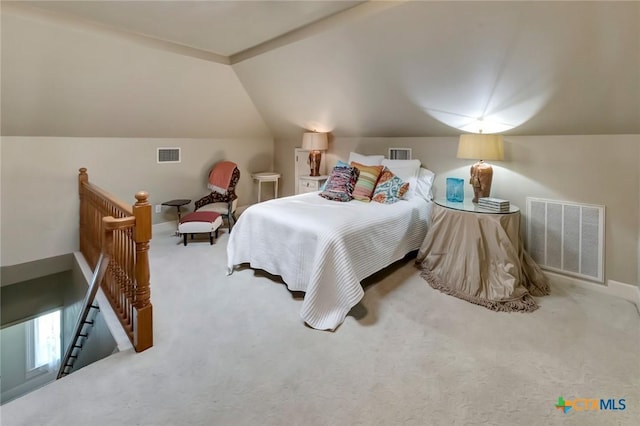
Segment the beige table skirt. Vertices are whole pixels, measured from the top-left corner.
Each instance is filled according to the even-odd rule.
[[[496,311],[533,311],[539,307],[532,296],[541,296],[549,294],[548,280],[539,267],[526,252],[520,240],[520,213],[500,214],[489,214],[449,209],[435,204],[432,211],[432,223],[425,239],[418,253],[417,262],[422,271],[422,276],[433,287],[443,292]]]

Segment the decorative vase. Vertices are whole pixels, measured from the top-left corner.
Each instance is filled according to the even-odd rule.
[[[463,202],[464,198],[464,179],[458,178],[446,178],[446,198],[448,202]]]

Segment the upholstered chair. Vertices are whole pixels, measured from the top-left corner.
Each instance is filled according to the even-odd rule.
[[[195,203],[195,211],[212,211],[217,212],[227,219],[229,231],[230,233],[236,220],[235,214],[237,207],[237,195],[235,191],[236,186],[240,178],[240,170],[236,167],[233,171],[229,186],[225,194],[214,191],[198,200]]]

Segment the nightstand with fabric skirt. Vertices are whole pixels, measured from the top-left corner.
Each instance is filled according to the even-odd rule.
[[[443,292],[496,311],[534,311],[538,306],[532,296],[541,296],[549,294],[548,280],[542,271],[525,250],[520,238],[520,209],[512,205],[508,211],[499,212],[482,208],[470,202],[448,202],[444,200],[436,200],[433,207],[431,224],[416,260],[422,271],[422,276],[433,287]]]

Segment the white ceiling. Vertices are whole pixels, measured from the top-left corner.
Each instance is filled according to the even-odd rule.
[[[364,2],[360,1],[192,1],[185,0],[177,1],[148,0],[144,1],[110,1],[92,0],[90,1],[20,1],[20,5],[26,5],[87,20],[121,30],[183,45],[220,55],[229,57],[317,21],[350,8]]]

